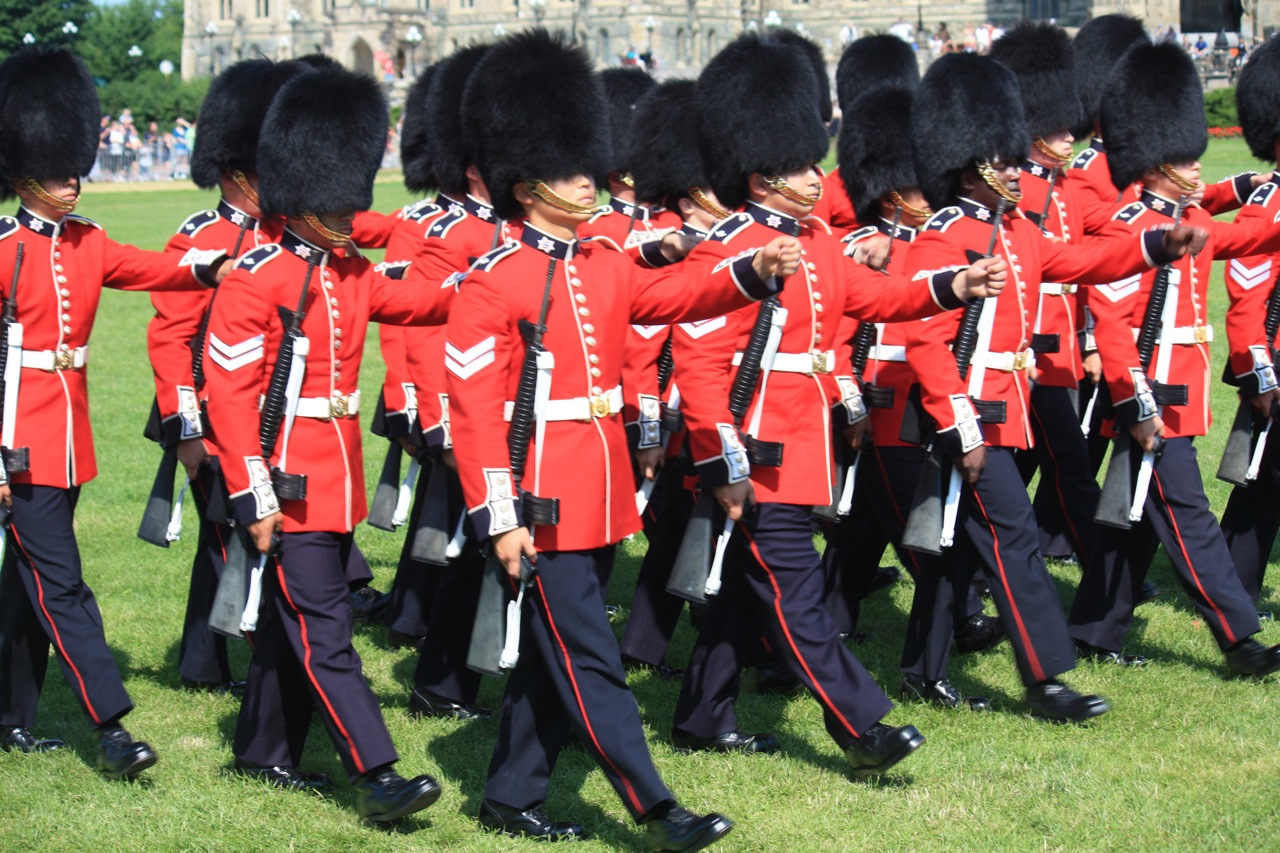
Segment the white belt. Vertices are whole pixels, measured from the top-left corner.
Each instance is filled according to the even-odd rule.
[[[988,352],[981,359],[981,365],[987,369],[1009,372],[1018,372],[1034,366],[1035,362],[1035,353],[1029,349],[1016,352]]]
[[[67,349],[48,351],[24,350],[22,354],[21,367],[36,369],[51,372],[65,370],[81,369],[87,364],[88,346],[84,345],[73,350]]]
[[[1200,326],[1192,326],[1176,327],[1171,330],[1170,340],[1165,341],[1163,331],[1157,342],[1181,345],[1189,345],[1201,343],[1208,343],[1214,341],[1214,328],[1210,325],[1202,325]],[[1140,329],[1134,329],[1133,334],[1136,341],[1140,333]]]
[[[359,388],[350,395],[335,394],[331,397],[312,397],[299,399],[296,415],[300,417],[326,420],[336,418],[353,417],[359,414],[361,394]]]
[[[880,344],[871,348],[868,357],[869,359],[883,362],[907,362],[906,347],[901,345],[890,345]]]
[[[1079,286],[1075,284],[1044,283],[1042,282],[1040,286],[1040,293],[1044,295],[1065,296],[1075,294]]]
[[[771,368],[773,372],[796,373],[809,375],[818,374],[830,374],[834,372],[835,366],[835,354],[833,350],[799,353],[777,353],[774,357]],[[733,356],[733,365],[741,365],[743,354],[739,352]]]
[[[554,421],[590,421],[595,418],[601,418],[620,413],[623,409],[623,396],[621,385],[615,387],[600,395],[548,401],[545,410],[545,420],[549,422]],[[514,405],[513,401],[505,401],[503,416],[505,421],[511,421]]]

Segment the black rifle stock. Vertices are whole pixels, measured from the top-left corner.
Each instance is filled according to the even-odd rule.
[[[1237,486],[1247,487],[1249,483],[1248,472],[1253,454],[1252,447],[1255,428],[1260,429],[1265,425],[1265,419],[1255,414],[1252,402],[1242,398],[1239,402],[1237,412],[1223,452],[1221,462],[1216,477]],[[1280,273],[1277,273],[1268,301],[1264,324],[1267,350],[1274,366],[1276,355],[1273,345],[1276,335],[1280,330]]]
[[[302,336],[301,325],[306,315],[304,309],[311,281],[317,262],[313,259],[308,264],[296,311],[291,312],[280,306],[280,314],[285,326],[261,409],[259,434],[262,457],[268,464],[275,450],[286,414],[287,396],[296,340]],[[303,500],[306,496],[306,475],[289,475],[272,467],[272,480],[279,498]]]
[[[367,521],[370,525],[381,530],[394,531],[393,517],[398,499],[401,474],[401,463],[404,452],[398,441],[394,438],[389,440],[386,453],[369,511]]]
[[[15,249],[15,260],[8,297],[4,301],[3,312],[0,316],[0,432],[6,425],[3,420],[3,405],[9,392],[6,374],[8,367],[9,348],[12,328],[17,322],[17,308],[16,295],[25,254],[25,243],[20,241]],[[0,464],[3,464],[6,474],[20,473],[29,470],[29,447],[18,448],[3,446],[0,450]]]

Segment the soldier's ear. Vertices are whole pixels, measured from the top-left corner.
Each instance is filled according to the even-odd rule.
[[[527,184],[523,183],[516,183],[512,191],[515,199],[521,206],[526,208],[531,207],[534,203],[535,199]]]
[[[768,196],[768,187],[762,174],[758,173],[752,173],[748,178],[748,191],[749,197],[753,200],[758,201]]]

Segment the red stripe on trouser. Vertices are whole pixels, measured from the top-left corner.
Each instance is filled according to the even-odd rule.
[[[873,450],[872,454],[875,459],[888,495],[891,508],[896,518],[903,527],[904,531],[906,520],[902,512],[892,485],[891,480],[885,467],[881,456]],[[920,577],[922,571],[915,552],[907,548],[900,548],[898,552],[906,554],[916,578]]]
[[[91,718],[95,724],[100,725],[102,721],[90,701],[84,680],[78,668],[71,659],[64,646],[58,629],[44,602],[43,585],[33,559],[23,546],[16,528],[11,528],[11,532],[18,547],[23,553],[32,569],[32,574],[37,587],[37,596],[40,607],[54,635],[53,639],[62,657],[75,676],[83,702]]]
[[[757,562],[768,577],[774,594],[774,609],[782,631],[797,660],[808,676],[814,691],[826,708],[837,718],[853,737],[860,738],[860,734],[835,705],[818,681],[795,643],[782,608],[782,593],[776,577],[763,560],[753,539],[745,527],[738,527],[747,538],[750,550]]]
[[[351,753],[353,762],[358,772],[363,775],[367,771],[359,755],[355,744],[332,705],[327,695],[320,685],[311,668],[311,649],[308,639],[308,632],[305,618],[294,603],[287,587],[282,566],[277,562],[277,576],[283,593],[290,607],[298,617],[302,642],[305,650],[303,664],[309,680],[324,704],[334,724],[348,745]]]
[[[971,489],[974,498],[991,532],[993,543],[993,551],[1000,577],[1017,629],[1022,640],[1033,676],[1038,683],[1047,679],[1033,646],[1008,582],[1000,551],[999,541],[995,526],[991,520],[979,495],[976,490]]]
[[[1079,559],[1086,562],[1088,558],[1087,548],[1073,522],[1072,515],[1061,486],[1062,480],[1062,469],[1054,453],[1052,444],[1048,439],[1048,433],[1044,426],[1043,420],[1033,405],[1030,412],[1040,426],[1041,432],[1045,439],[1043,443],[1053,465],[1056,475],[1053,479],[1055,491],[1058,497],[1063,520],[1067,526]]]
[[[1168,512],[1168,517],[1186,564],[1198,591],[1216,616],[1226,639],[1234,646],[1238,641],[1221,610],[1210,597],[1203,586],[1185,545],[1171,505],[1166,500],[1159,475],[1153,471],[1153,477],[1161,500]]]
[[[534,578],[552,634],[563,655],[565,669],[588,734],[598,753],[612,771],[622,782],[633,810],[638,813],[644,813],[645,811],[631,783],[602,749],[586,710],[584,701],[573,671],[571,656],[557,629],[540,577],[535,574]]]

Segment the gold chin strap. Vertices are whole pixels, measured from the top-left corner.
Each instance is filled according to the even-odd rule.
[[[237,169],[230,171],[230,177],[237,186],[254,205],[260,206],[260,202],[258,193],[252,186],[243,172]]]
[[[545,182],[539,180],[526,183],[527,189],[536,196],[556,208],[567,213],[582,215],[589,215],[596,212],[596,208],[592,206],[584,206],[571,201],[554,192]]]
[[[58,198],[49,193],[38,180],[30,177],[24,179],[24,186],[45,203],[57,210],[66,213],[73,211],[78,203],[79,193],[70,201]]]
[[[322,237],[336,246],[344,246],[350,244],[351,240],[349,236],[340,233],[326,227],[314,213],[302,213],[301,218]]]
[[[1070,163],[1074,158],[1070,152],[1066,156],[1058,154],[1042,137],[1035,137],[1033,140],[1033,145],[1035,149],[1045,156],[1057,162],[1058,166],[1064,166]]]
[[[1003,199],[1011,205],[1015,205],[1021,200],[1021,194],[1013,192],[1001,179],[989,162],[984,162],[977,165],[977,173],[988,186]]]
[[[1199,183],[1190,181],[1186,178],[1171,165],[1166,163],[1159,166],[1159,170],[1170,180],[1178,186],[1183,191],[1189,194],[1196,192],[1200,187]]]
[[[791,186],[780,176],[762,177],[765,184],[789,200],[805,206],[812,207],[822,198],[822,187],[820,184],[818,198],[812,198],[800,192]]]
[[[895,190],[890,190],[887,194],[889,201],[906,214],[921,220],[927,219],[934,214],[930,207],[917,208],[908,204]]]
[[[692,187],[686,191],[692,201],[698,206],[711,215],[718,221],[728,218],[731,214],[706,196],[704,192],[698,187]]]
[[[634,179],[631,173],[628,172],[618,173],[617,178],[619,182],[632,189],[634,189]]]

